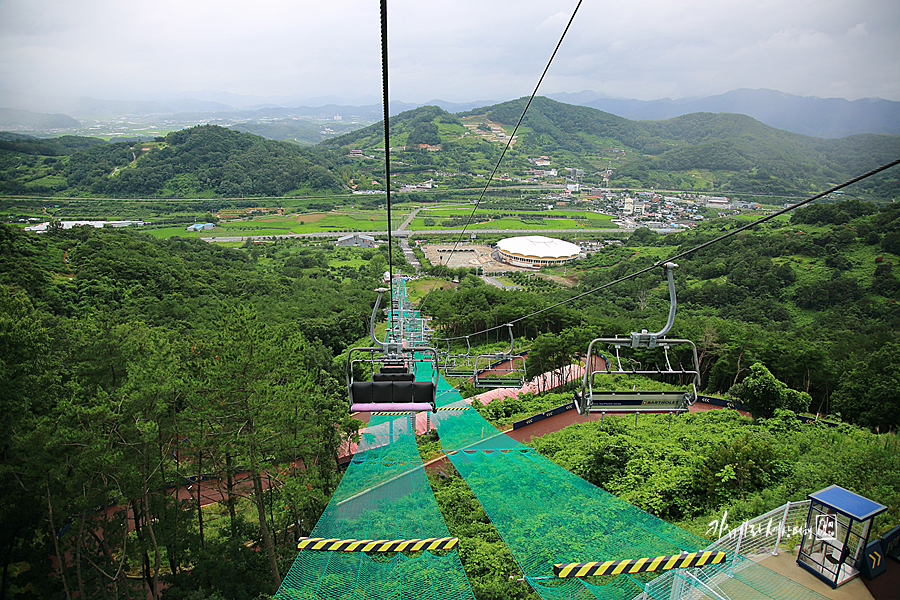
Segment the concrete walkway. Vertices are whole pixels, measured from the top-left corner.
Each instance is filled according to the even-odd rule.
[[[834,589],[811,573],[797,564],[797,557],[795,552],[791,550],[783,550],[776,556],[769,556],[760,560],[754,557],[759,564],[788,578],[832,600],[875,600],[859,576],[858,577]]]

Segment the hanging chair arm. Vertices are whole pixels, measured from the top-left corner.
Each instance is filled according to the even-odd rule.
[[[650,333],[646,330],[631,333],[631,345],[633,348],[644,347],[652,348],[657,346],[657,338],[665,336],[669,332],[673,325],[677,307],[677,302],[674,284],[674,269],[679,266],[672,262],[668,262],[663,266],[666,268],[670,303],[670,308],[667,323],[659,332]]]
[[[385,344],[377,339],[375,335],[375,326],[376,320],[383,294],[388,290],[385,288],[378,288],[374,291],[378,292],[378,296],[375,303],[370,322],[370,336],[374,343],[380,348],[384,348]]]

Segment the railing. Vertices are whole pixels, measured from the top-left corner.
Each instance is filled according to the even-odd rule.
[[[780,546],[793,547],[799,540],[805,527],[809,504],[809,500],[797,502],[789,502],[760,516],[742,523],[739,527],[729,530],[727,524],[727,512],[723,517],[719,527],[723,535],[706,549],[724,550],[750,557],[766,554],[777,555]]]
[[[645,584],[644,591],[632,600],[676,600],[709,599],[726,600],[729,596],[718,586],[756,564],[750,557],[760,557],[768,554],[777,555],[779,548],[791,548],[799,542],[806,524],[809,504],[807,500],[798,502],[790,502],[755,518],[742,522],[738,527],[730,528],[727,523],[727,512],[716,526],[718,531],[723,535],[704,550],[725,551],[730,557],[727,567],[717,565],[688,569],[676,569],[667,572]]]

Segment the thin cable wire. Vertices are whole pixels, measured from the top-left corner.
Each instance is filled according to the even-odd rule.
[[[389,272],[390,313],[391,317],[390,331],[394,330],[395,311],[393,309],[394,294],[393,289],[393,256],[391,231],[392,227],[391,212],[391,199],[390,154],[389,119],[388,75],[387,24],[387,0],[381,0],[380,5],[381,27],[382,80],[383,84],[383,114],[385,149],[385,178],[387,206],[387,232]]]
[[[520,116],[500,156],[484,186],[454,245],[447,259],[448,269],[450,260],[459,244],[480,204],[501,163],[512,143],[518,130],[548,71],[583,1],[579,0],[560,38]],[[418,309],[421,313],[431,293],[437,285],[436,280],[420,304]]]
[[[511,325],[592,294],[612,286],[637,277],[663,265],[694,253],[709,246],[791,211],[813,201],[900,164],[900,158],[853,178],[806,199],[794,205],[782,209],[722,235],[677,254],[657,262],[650,266],[567,299],[524,316],[511,320],[506,324],[500,325],[467,335],[448,338],[433,338],[437,341],[453,341],[491,332],[506,326]]]

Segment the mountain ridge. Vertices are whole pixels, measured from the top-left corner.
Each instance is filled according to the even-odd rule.
[[[795,133],[823,138],[837,138],[858,133],[900,134],[900,102],[874,98],[854,100],[798,96],[773,90],[742,88],[717,95],[698,98],[643,100],[615,98],[590,90],[545,94],[549,98],[569,104],[588,106],[632,120],[662,120],[696,112],[730,113],[745,114],[767,125]],[[351,100],[325,96],[307,99],[247,97],[206,91],[197,93],[197,99],[184,95],[172,98],[136,101],[106,100],[85,97],[49,99],[0,91],[0,106],[46,114],[63,114],[78,120],[113,114],[160,115],[181,115],[195,118],[198,122],[215,116],[247,119],[260,118],[273,112],[292,117],[301,115],[329,119],[338,114],[376,121],[383,117],[383,108],[377,101],[354,105]],[[502,103],[494,100],[455,102],[434,99],[423,103],[391,101],[390,116],[422,106],[434,105],[453,113]],[[10,129],[0,121],[0,129]]]
[[[633,120],[662,120],[697,112],[729,113],[744,114],[775,128],[820,138],[838,138],[859,133],[875,133],[900,134],[900,103],[878,98],[868,98],[851,101],[840,98],[825,98],[797,96],[773,90],[742,88],[714,96],[673,100],[668,98],[650,101],[611,98],[586,90],[577,94],[547,94],[552,99],[591,107]]]

